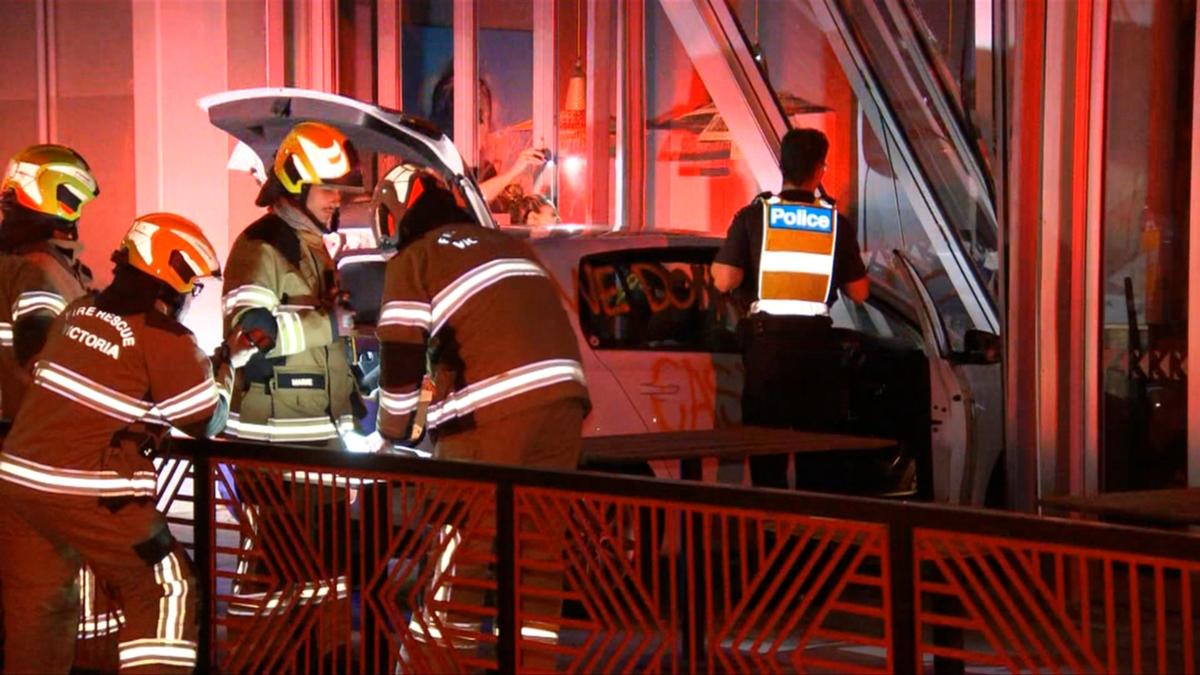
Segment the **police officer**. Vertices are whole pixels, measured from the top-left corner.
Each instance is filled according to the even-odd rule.
[[[203,277],[219,275],[216,253],[196,224],[173,214],[157,213],[137,218],[121,244],[112,284],[95,296],[82,298],[68,306],[53,327],[34,368],[32,382],[0,457],[0,572],[5,584],[4,606],[9,625],[4,664],[9,673],[67,673],[71,668],[78,595],[73,588],[80,565],[89,564],[100,580],[116,590],[126,619],[119,632],[120,671],[191,672],[196,662],[195,582],[186,553],[170,534],[164,515],[155,509],[156,476],[148,451],[169,423],[191,435],[213,436],[225,425],[234,364],[247,360],[252,349],[235,338],[210,362],[178,317]]]
[[[381,347],[380,433],[388,440],[407,444],[416,436],[424,375],[430,374],[433,392],[425,391],[430,404],[422,415],[436,442],[434,453],[440,459],[468,460],[554,469],[575,469],[580,458],[582,421],[590,405],[576,340],[552,279],[526,243],[474,223],[452,191],[434,175],[400,164],[381,181],[374,196],[376,231],[381,244],[399,248],[387,267],[378,331]],[[487,577],[483,565],[460,564],[450,575],[477,582],[451,587],[449,593],[430,593],[410,627],[416,637],[440,637],[471,654],[480,641],[478,614],[447,607],[482,606],[484,598],[478,582]],[[524,600],[522,637],[552,645],[558,638],[559,600]],[[455,557],[448,553],[458,546],[474,560],[485,559],[493,544],[488,537],[463,535],[448,526],[442,530],[440,565]],[[526,570],[524,584],[561,591],[561,574]],[[530,645],[523,650],[525,667],[553,667],[553,652]],[[439,670],[460,671],[467,664],[435,661]],[[560,554],[547,548],[532,555],[556,562]],[[538,523],[543,532],[564,526],[555,522]],[[533,530],[533,523],[521,522],[522,530]],[[424,658],[440,659],[436,649]]]
[[[868,297],[869,287],[853,224],[842,222],[831,200],[818,194],[826,168],[829,140],[816,129],[792,129],[782,139],[781,155],[782,189],[779,194],[763,193],[736,214],[711,269],[717,290],[731,293],[750,313],[741,326],[745,380],[742,404],[743,424],[831,431],[843,415],[843,396],[829,307],[836,300],[839,288],[851,301],[862,303]],[[787,456],[763,456],[750,459],[754,485],[787,488]]]
[[[257,356],[237,374],[230,431],[242,438],[284,443],[309,442],[340,448],[339,436],[354,427],[354,409],[362,405],[356,394],[345,338],[353,327],[353,319],[338,298],[336,268],[322,237],[334,229],[343,193],[363,190],[358,157],[350,141],[338,130],[322,123],[304,122],[296,125],[279,144],[271,171],[256,202],[270,211],[245,229],[235,241],[228,257],[223,292],[223,306],[226,335],[239,329],[263,331],[274,345],[269,352]]]

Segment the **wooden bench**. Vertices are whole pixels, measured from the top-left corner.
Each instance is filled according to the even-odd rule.
[[[1200,488],[1178,488],[1170,489],[1117,492],[1086,496],[1057,496],[1044,498],[1039,501],[1045,509],[1059,512],[1092,514],[1127,524],[1167,527],[1182,527],[1200,525]]]
[[[608,469],[652,462],[680,462],[679,476],[684,479],[701,480],[708,474],[714,476],[717,463],[722,460],[737,460],[747,463],[752,456],[800,453],[858,452],[878,455],[898,450],[898,442],[889,439],[774,428],[746,426],[699,430],[591,437],[583,439],[582,460],[584,467]]]

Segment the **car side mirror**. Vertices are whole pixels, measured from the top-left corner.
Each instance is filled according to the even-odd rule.
[[[950,357],[952,361],[959,364],[984,365],[1000,363],[1003,355],[1003,344],[1000,337],[992,333],[975,329],[968,329],[964,335],[962,351],[956,352]]]

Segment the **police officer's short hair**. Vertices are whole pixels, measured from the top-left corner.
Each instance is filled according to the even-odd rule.
[[[825,162],[829,148],[828,138],[819,130],[810,128],[790,129],[781,140],[781,171],[785,180],[797,184],[802,183],[811,178]]]

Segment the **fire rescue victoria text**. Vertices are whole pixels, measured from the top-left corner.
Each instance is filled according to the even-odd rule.
[[[73,325],[68,321],[63,328],[63,335],[101,353],[115,360],[119,358],[120,347],[130,347],[136,345],[132,329],[121,316],[99,310],[94,306],[74,308],[67,315],[69,319],[81,316],[95,317],[111,325],[119,334],[121,344],[118,345],[81,327]]]

